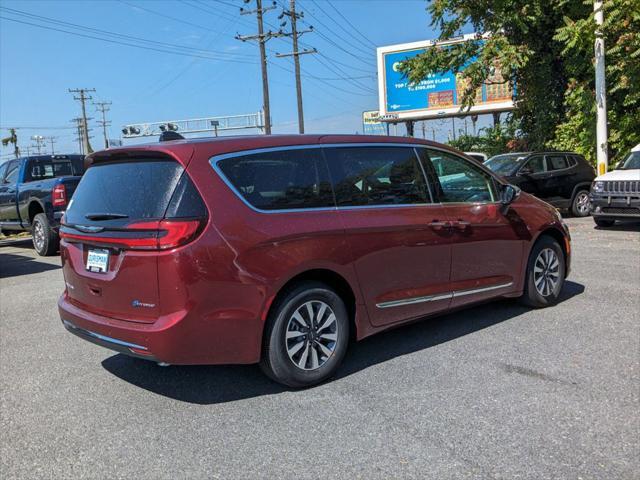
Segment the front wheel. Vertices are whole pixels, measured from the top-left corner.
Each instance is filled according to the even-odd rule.
[[[261,368],[270,378],[289,387],[300,388],[311,386],[319,383],[333,375],[344,358],[349,340],[349,321],[347,309],[342,299],[331,289],[323,283],[311,281],[301,283],[292,289],[274,304],[265,328],[262,359],[260,363]]]
[[[57,252],[59,244],[59,239],[57,234],[51,227],[49,221],[44,213],[40,213],[35,215],[32,226],[32,236],[34,248],[40,256],[48,256],[53,255]]]
[[[571,211],[574,216],[579,217],[585,217],[589,215],[591,206],[589,196],[589,192],[586,190],[580,190],[575,194],[572,204]]]
[[[531,252],[527,267],[525,289],[522,300],[528,306],[539,308],[555,305],[558,301],[564,282],[566,269],[564,253],[557,241],[550,237],[544,235],[536,243]]]

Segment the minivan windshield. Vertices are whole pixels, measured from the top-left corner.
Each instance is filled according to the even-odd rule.
[[[164,216],[170,201],[183,172],[182,166],[175,161],[160,159],[142,159],[134,161],[117,162],[94,165],[88,169],[82,178],[73,196],[65,215],[65,223],[75,225],[98,223],[103,225],[128,223],[140,219],[160,219]]]
[[[640,151],[632,151],[627,157],[621,164],[617,169],[623,170],[640,169]]]
[[[524,154],[515,153],[513,154],[503,154],[494,156],[487,160],[484,165],[486,166],[494,172],[500,175],[508,175],[514,173],[517,169],[522,164],[526,157]]]

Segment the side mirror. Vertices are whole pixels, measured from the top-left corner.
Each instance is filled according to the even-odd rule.
[[[511,184],[507,184],[502,188],[500,196],[500,203],[505,206],[507,206],[514,202],[520,195],[521,189]]]
[[[523,175],[529,175],[533,174],[533,170],[529,166],[525,166],[523,167],[522,167],[518,173],[518,174]]]

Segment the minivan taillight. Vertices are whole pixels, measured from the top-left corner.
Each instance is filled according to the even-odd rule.
[[[67,203],[66,188],[64,184],[58,184],[53,187],[52,192],[52,203],[53,207],[66,206]]]
[[[194,239],[205,220],[173,220],[147,221],[132,223],[122,230],[116,231],[111,231],[109,236],[101,236],[70,233],[63,228],[60,232],[60,237],[68,241],[79,241],[113,246],[130,250],[165,250],[184,245]]]

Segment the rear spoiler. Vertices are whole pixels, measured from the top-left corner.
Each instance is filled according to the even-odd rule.
[[[186,142],[169,146],[159,145],[148,145],[137,147],[126,147],[104,150],[93,153],[85,157],[84,162],[85,171],[90,167],[95,164],[110,162],[120,162],[139,159],[152,158],[166,158],[177,161],[186,169],[190,162],[194,152],[194,147]]]

